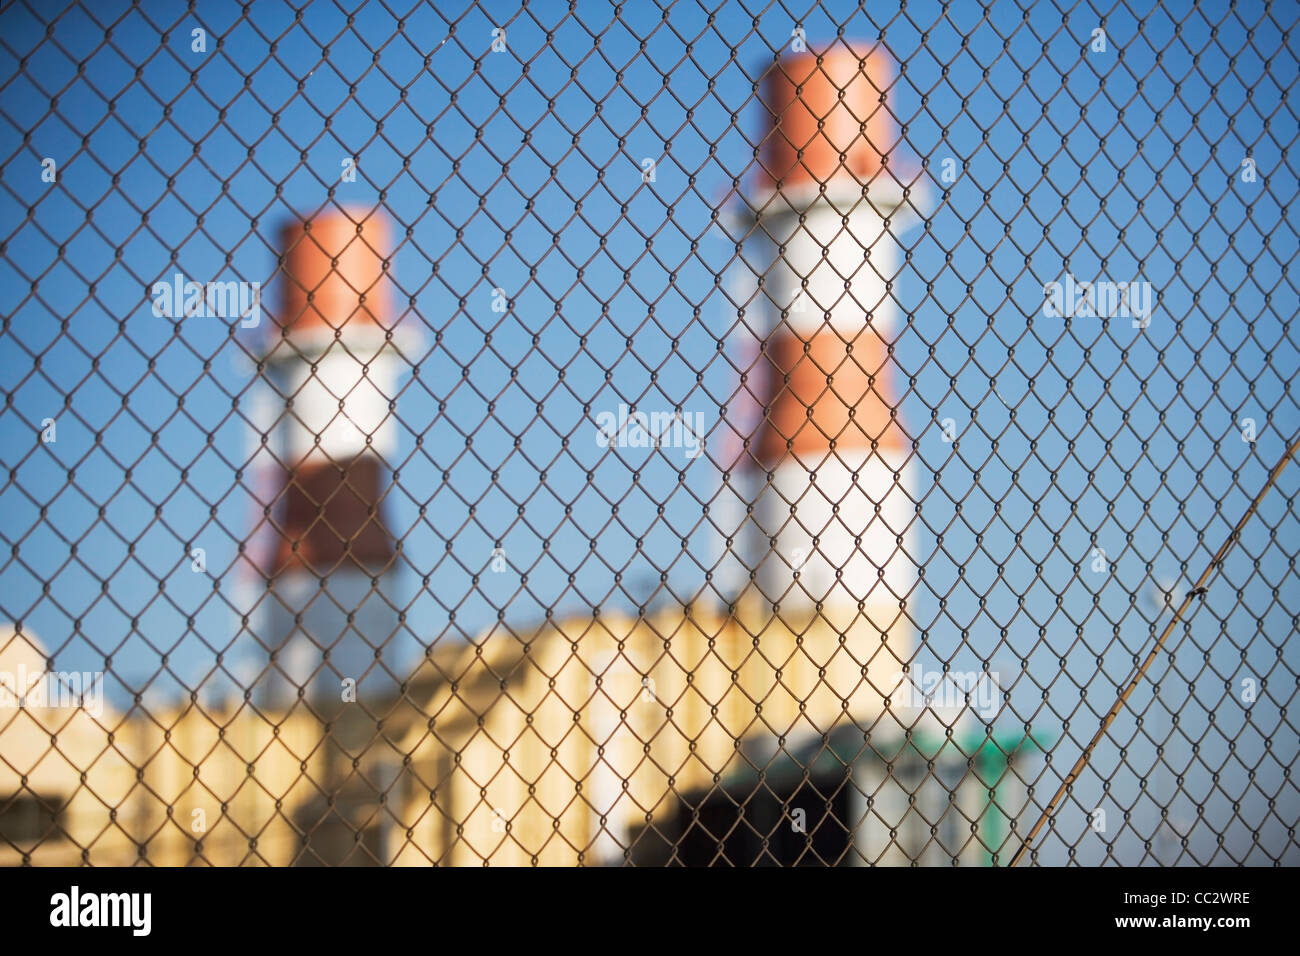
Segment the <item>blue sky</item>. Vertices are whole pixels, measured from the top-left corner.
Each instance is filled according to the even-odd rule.
[[[22,5],[0,12],[0,316],[0,441],[7,473],[0,489],[0,619],[22,621],[66,667],[97,669],[112,655],[111,693],[183,694],[211,669],[214,652],[244,649],[260,593],[237,548],[259,509],[247,460],[276,407],[252,364],[260,334],[209,318],[173,323],[150,312],[148,286],[165,275],[262,281],[273,309],[276,230],[293,215],[337,203],[384,206],[400,243],[392,258],[402,320],[423,331],[398,395],[400,479],[388,504],[406,556],[407,648],[480,633],[498,618],[526,630],[546,613],[696,600],[723,547],[701,510],[717,489],[739,388],[735,360],[754,339],[728,296],[746,288],[723,198],[750,181],[763,115],[754,86],[799,25],[811,44],[881,38],[901,68],[891,97],[907,144],[897,160],[934,180],[897,281],[900,406],[925,490],[915,560],[926,572],[910,602],[924,668],[993,669],[1013,692],[998,726],[1065,738],[1054,764],[1069,767],[1154,630],[1149,581],[1180,587],[1199,574],[1300,425],[1294,390],[1295,134],[1295,10],[1158,8],[1060,7],[910,3],[904,11],[725,3],[595,5],[370,3],[349,24],[350,3],[289,5],[202,3],[194,17],[167,3],[104,2],[44,24]],[[1173,738],[1144,798],[1137,783],[1157,758],[1147,739],[1098,751],[1096,768],[1113,777],[1112,821],[1131,800],[1141,821],[1185,783],[1170,815],[1192,825],[1198,801],[1241,847],[1270,793],[1293,822],[1300,798],[1280,774],[1296,757],[1296,736],[1280,715],[1295,689],[1297,467],[1265,502],[1186,630],[1133,700],[1148,735]],[[710,429],[706,454],[599,447],[593,415],[622,403],[702,413]],[[1151,282],[1159,298],[1150,326],[1043,316],[1043,284],[1064,277]],[[1239,698],[1242,678],[1269,679],[1248,717]],[[1079,785],[1081,803],[1103,801],[1097,774]],[[499,540],[512,572],[486,573]],[[208,573],[190,572],[190,547],[206,549]],[[359,159],[357,182],[338,182],[344,157]],[[1105,843],[1084,838],[1079,858],[1100,859]],[[505,27],[508,52],[490,53],[493,27]],[[41,181],[42,158],[57,160],[58,183]],[[39,441],[44,418],[57,419],[57,442]],[[207,30],[207,53],[191,51],[192,29]],[[955,159],[957,182],[938,181],[943,159]],[[506,314],[492,311],[494,287],[512,300]],[[1275,814],[1263,842],[1287,841]],[[953,418],[958,444],[943,441],[941,419]],[[1088,49],[1104,17],[1107,50]],[[1200,826],[1192,845],[1213,848],[1213,833]],[[1242,441],[1241,419],[1256,421],[1256,441]],[[655,160],[655,182],[642,183],[642,159]],[[1093,572],[1094,548],[1105,549],[1107,572]],[[1127,714],[1112,737],[1137,733]]]

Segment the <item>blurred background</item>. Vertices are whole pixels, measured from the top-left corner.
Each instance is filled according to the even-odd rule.
[[[0,11],[0,277],[1,619],[40,640],[57,670],[105,671],[107,699],[122,714],[238,699],[265,666],[269,585],[256,560],[276,533],[264,510],[277,493],[262,441],[282,424],[285,401],[257,367],[279,325],[281,228],[324,210],[378,210],[388,223],[391,322],[411,331],[395,367],[385,524],[397,542],[389,598],[399,617],[383,653],[392,670],[413,672],[427,652],[572,617],[710,608],[724,616],[748,581],[727,534],[744,518],[719,490],[764,416],[746,380],[774,314],[749,254],[760,142],[770,124],[758,88],[781,54],[851,41],[877,47],[893,66],[887,102],[900,138],[887,167],[916,188],[889,290],[898,314],[890,339],[895,405],[919,499],[903,561],[914,576],[905,607],[916,669],[995,672],[1003,696],[989,727],[1038,742],[1022,833],[1048,799],[1171,614],[1296,435],[1295,226],[1295,5],[895,5],[439,3],[175,4],[106,1],[62,8],[11,2]],[[1105,833],[1079,815],[1041,841],[1039,863],[1184,864],[1297,861],[1296,727],[1297,467],[1264,499],[1184,628],[1180,625],[1074,788],[1079,807],[1107,810]],[[261,324],[155,315],[151,286],[174,275],[262,284]],[[1151,283],[1157,299],[1149,323],[1044,315],[1044,285],[1065,278]],[[704,452],[600,445],[595,415],[625,405],[701,414]]]

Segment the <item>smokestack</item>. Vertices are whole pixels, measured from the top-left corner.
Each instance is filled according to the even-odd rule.
[[[759,361],[764,416],[751,449],[753,556],[758,560],[757,587],[764,607],[792,626],[819,614],[842,634],[869,621],[875,630],[861,649],[869,658],[878,656],[883,633],[903,628],[900,600],[915,582],[915,551],[906,549],[915,512],[908,490],[913,486],[909,439],[899,425],[892,345],[896,334],[897,310],[893,295],[900,256],[893,236],[909,223],[914,195],[905,195],[888,162],[900,138],[885,96],[894,70],[884,49],[861,50],[838,44],[829,51],[788,56],[766,76],[762,98],[772,123],[764,138],[756,233],[768,243],[760,254],[761,288],[773,307]],[[876,663],[892,672],[898,663],[891,658]]]
[[[397,545],[385,515],[390,463],[395,451],[394,403],[401,362],[386,267],[391,245],[386,222],[373,212],[332,211],[288,226],[282,231],[283,275],[278,338],[268,344],[268,377],[285,402],[277,436],[281,491],[275,512],[279,536],[269,575],[272,583],[270,699],[296,697],[301,687],[314,699],[340,702],[345,678],[368,692],[392,690],[392,639],[398,626],[397,606],[390,592]]]

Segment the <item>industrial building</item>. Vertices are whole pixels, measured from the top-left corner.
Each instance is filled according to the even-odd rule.
[[[405,330],[392,323],[385,263],[393,240],[382,217],[359,209],[322,213],[285,229],[279,320],[264,357],[267,379],[285,402],[275,454],[284,465],[270,520],[278,537],[266,573],[274,598],[256,690],[213,709],[194,699],[163,712],[26,708],[0,730],[0,795],[23,793],[4,815],[0,863],[195,864],[615,865],[624,863],[983,864],[1016,848],[1011,829],[1027,799],[1015,763],[1034,756],[1023,740],[998,737],[967,712],[946,715],[891,706],[889,694],[915,649],[906,610],[924,555],[918,553],[913,446],[899,418],[890,343],[899,321],[890,283],[899,270],[895,238],[916,215],[920,187],[903,185],[888,162],[899,137],[884,97],[890,65],[881,50],[838,45],[824,54],[793,54],[768,74],[762,97],[771,121],[745,204],[751,219],[745,260],[760,277],[767,331],[757,369],[764,414],[725,490],[739,516],[730,560],[747,583],[733,603],[600,614],[489,630],[458,646],[441,641],[410,674],[387,654],[398,625],[393,576],[401,539],[384,513],[393,437],[389,423]],[[48,649],[27,633],[0,637],[0,671],[40,671]]]

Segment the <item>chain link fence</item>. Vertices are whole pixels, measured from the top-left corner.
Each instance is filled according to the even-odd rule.
[[[0,859],[9,864],[314,865],[1009,865],[1262,865],[1297,862],[1297,466],[1280,471],[1297,430],[1295,310],[1297,8],[1292,4],[661,3],[101,2],[58,6],[18,1],[0,7],[0,380],[0,538]]]

